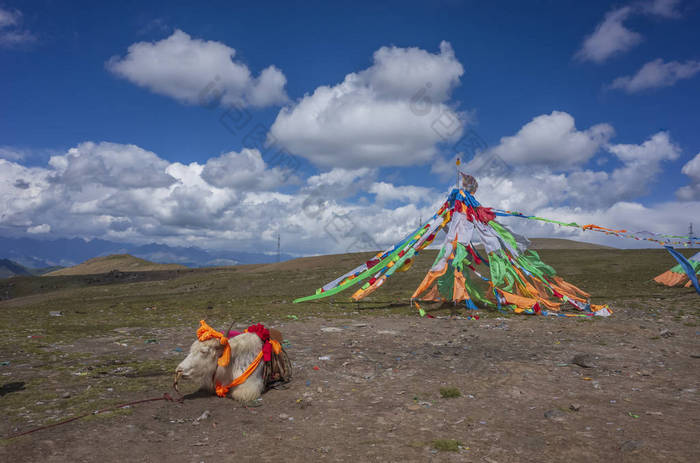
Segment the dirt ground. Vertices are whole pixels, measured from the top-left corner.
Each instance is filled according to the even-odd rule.
[[[523,461],[699,461],[700,402],[698,395],[700,348],[697,329],[669,319],[639,318],[618,311],[613,318],[591,321],[537,317],[494,318],[468,321],[456,319],[422,319],[400,316],[294,321],[276,324],[285,332],[294,366],[294,379],[286,388],[268,391],[256,407],[243,407],[232,400],[194,394],[187,395],[183,403],[149,402],[123,411],[88,418],[2,443],[0,455],[4,461],[165,461],[184,462],[249,460],[312,461],[473,461],[496,462]],[[135,355],[147,361],[163,353],[186,348],[194,334],[179,328],[150,333],[159,337],[158,349],[142,344]],[[169,391],[170,378],[164,371],[150,397]],[[143,394],[113,391],[123,401],[145,398]],[[441,398],[440,388],[458,388],[461,397]],[[93,349],[109,343],[112,339],[94,339]],[[588,368],[571,363],[574,357],[584,353],[577,360]],[[3,435],[14,431],[3,424]],[[117,333],[128,340],[129,332]]]
[[[674,263],[664,250],[543,250],[541,255],[569,280],[593,293],[595,303],[609,303],[615,312],[611,318],[569,318],[505,315],[484,309],[479,320],[450,318],[450,309],[432,312],[440,318],[420,318],[405,301],[435,257],[427,253],[417,259],[414,271],[400,274],[363,304],[348,303],[346,297],[293,305],[293,298],[312,293],[318,285],[356,265],[365,255],[324,256],[268,265],[110,276],[56,277],[24,277],[0,281],[0,365],[0,461],[93,462],[349,461],[472,461],[476,462],[609,461],[700,461],[700,326],[700,300],[692,289],[660,287],[650,279]],[[259,321],[284,331],[295,375],[287,387],[268,391],[259,402],[244,407],[235,401],[195,393],[195,385],[183,383],[183,403],[156,401],[85,418],[14,439],[7,436],[118,404],[170,394],[174,368],[185,356],[200,319],[222,330],[234,320],[239,330]]]

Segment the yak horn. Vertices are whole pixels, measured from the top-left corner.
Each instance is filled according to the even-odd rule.
[[[175,375],[173,386],[174,390],[179,393],[178,384],[179,380],[182,375],[182,371],[177,371]]]

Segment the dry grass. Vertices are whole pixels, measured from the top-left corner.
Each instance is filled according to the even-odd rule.
[[[116,254],[103,257],[98,257],[90,259],[78,265],[71,267],[58,270],[45,274],[45,276],[93,275],[107,273],[115,270],[123,272],[148,271],[186,269],[187,267],[176,264],[159,264],[135,257],[128,254]]]

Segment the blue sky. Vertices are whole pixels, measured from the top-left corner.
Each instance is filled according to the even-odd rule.
[[[348,233],[339,240],[326,230],[336,213],[383,245],[410,228],[417,217],[429,216],[453,178],[450,167],[461,137],[472,133],[485,142],[478,155],[501,158],[509,167],[507,180],[502,173],[476,172],[482,186],[477,195],[484,204],[584,222],[667,233],[682,233],[693,219],[700,228],[700,134],[697,128],[700,96],[700,7],[692,1],[653,0],[632,2],[433,2],[337,3],[212,2],[208,4],[127,2],[103,5],[92,2],[0,2],[0,159],[0,184],[7,201],[0,203],[0,235],[103,237],[120,241],[190,244],[212,248],[271,249],[277,229],[285,231],[290,253],[318,253],[360,248]],[[293,172],[278,164],[246,135],[258,126],[295,160]],[[219,120],[232,108],[251,120],[236,134],[229,132]],[[429,81],[430,114],[418,117],[410,104]],[[579,233],[544,227],[518,230],[533,236],[583,237]],[[325,212],[312,216],[301,207],[310,195],[323,195]],[[449,134],[436,135],[433,126],[441,115],[451,122]],[[208,85],[222,97],[202,107],[201,93]]]

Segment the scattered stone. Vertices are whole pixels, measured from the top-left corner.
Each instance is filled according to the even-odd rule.
[[[570,363],[577,365],[583,368],[595,368],[594,360],[592,355],[588,354],[576,354]]]
[[[553,410],[549,410],[544,413],[544,417],[553,421],[563,421],[566,414],[564,411],[557,409],[551,409]]]
[[[581,406],[582,405],[575,403],[573,403],[569,405],[569,409],[576,412],[580,410]]]
[[[50,310],[49,315],[53,317],[58,317],[63,316],[63,313],[60,311],[51,311]]]
[[[310,393],[304,393],[305,397],[297,400],[296,402],[300,409],[304,409],[310,407],[312,404],[312,398],[308,394]]]
[[[639,372],[641,376],[651,376],[651,372],[648,370],[642,370]]]
[[[381,330],[377,331],[377,334],[388,335],[394,336],[400,334],[396,331],[392,330]]]
[[[343,330],[342,328],[334,327],[322,327],[321,330],[323,332],[342,332]]]
[[[643,445],[643,441],[631,440],[630,440],[625,442],[621,445],[620,450],[624,452],[633,452],[640,449]]]
[[[646,415],[661,416],[663,415],[663,413],[659,411],[648,411],[647,410]]]
[[[700,354],[690,354],[690,357],[693,358],[700,359]]]
[[[326,356],[322,356],[318,357],[319,360],[326,361],[331,360],[331,357],[327,355]]]
[[[667,329],[663,329],[659,334],[659,336],[667,338],[671,337],[675,335],[676,334]]]
[[[61,396],[61,398],[66,399],[70,398],[71,396],[70,392],[64,392]]]

